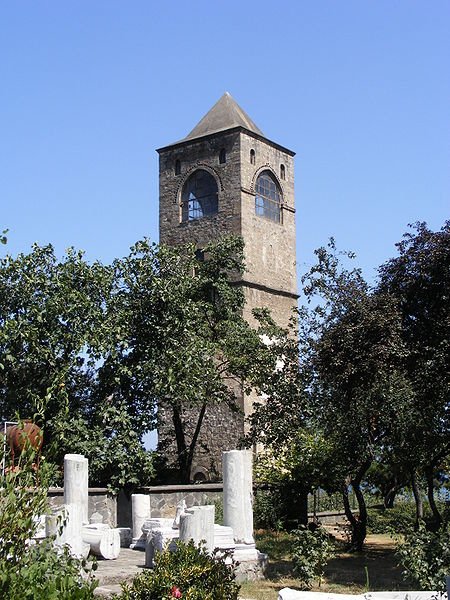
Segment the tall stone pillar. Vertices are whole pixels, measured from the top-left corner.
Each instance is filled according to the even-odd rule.
[[[253,496],[252,483],[252,452],[249,450],[233,450],[223,453],[223,497],[224,525],[233,528],[234,539],[237,544],[243,544],[254,545],[253,528],[253,513],[252,500]]]
[[[66,454],[64,457],[64,504],[69,505],[77,505],[79,512],[79,516],[82,525],[88,524],[88,459],[79,454]]]

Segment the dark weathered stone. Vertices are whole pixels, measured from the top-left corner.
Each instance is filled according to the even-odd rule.
[[[242,235],[245,243],[245,261],[247,270],[242,279],[246,300],[244,317],[253,324],[252,309],[256,307],[268,307],[279,325],[286,325],[297,302],[296,265],[296,253],[293,152],[265,138],[261,131],[230,96],[226,93],[185,139],[159,150],[160,207],[159,222],[161,243],[172,245],[195,243],[200,249],[209,242],[228,234]],[[223,405],[208,408],[194,459],[192,478],[199,472],[208,480],[220,479],[222,470],[221,457],[223,451],[235,449],[246,431],[245,417],[249,415],[256,397],[245,395],[238,384],[235,391],[238,406],[243,412],[233,412]],[[206,170],[216,179],[218,190],[218,214],[182,223],[181,196],[185,181],[198,169]],[[276,222],[255,213],[255,186],[258,176],[265,170],[269,171],[277,182],[282,195],[281,222]],[[159,436],[167,456],[173,460],[176,454],[170,411],[161,407],[159,415]],[[189,437],[196,422],[196,413],[192,410]],[[226,162],[220,162],[221,150],[226,154]]]

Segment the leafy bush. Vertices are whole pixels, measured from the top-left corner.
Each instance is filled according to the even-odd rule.
[[[437,532],[427,531],[423,523],[418,530],[408,534],[396,550],[404,570],[403,575],[413,580],[422,590],[445,591],[445,578],[450,572],[450,525],[446,524]]]
[[[0,561],[0,597],[4,600],[62,600],[91,600],[94,596],[94,590],[97,586],[97,582],[91,577],[91,570],[87,567],[85,562],[72,557],[67,547],[58,550],[53,547],[51,540],[45,540],[39,544],[31,546],[22,557],[20,561],[15,563],[15,568],[11,568],[6,561]]]
[[[215,523],[219,525],[223,525],[223,500],[222,498],[218,498],[214,500],[215,512]]]
[[[368,510],[368,528],[371,533],[385,533],[393,535],[398,534],[409,534],[414,530],[416,518],[416,511],[414,502],[400,502],[393,507],[388,509],[384,508],[377,509],[373,508]],[[444,503],[438,501],[437,505],[445,522],[449,522],[449,507]],[[428,503],[424,503],[424,521],[428,526],[434,521]]]
[[[368,509],[368,528],[371,533],[380,534],[406,534],[410,532],[414,529],[415,517],[415,507],[413,503],[404,502],[398,504],[392,508],[372,509]]]
[[[240,587],[235,581],[234,574],[234,566],[229,564],[229,553],[222,553],[217,550],[211,556],[203,546],[197,547],[191,540],[188,544],[178,542],[176,551],[172,552],[167,549],[155,556],[155,569],[143,573],[136,576],[131,584],[122,584],[122,592],[120,596],[113,596],[118,600],[169,600],[173,598],[181,598],[185,600],[237,600]]]
[[[260,489],[255,492],[253,509],[254,525],[256,529],[268,529],[279,530],[285,527],[287,519],[287,512],[285,508],[283,496],[278,489]]]
[[[0,476],[0,599],[9,600],[91,600],[96,584],[85,564],[70,555],[67,548],[58,550],[52,547],[52,539],[47,539],[35,545],[29,542],[36,534],[38,527],[38,516],[45,514],[48,510],[47,493],[48,485],[53,469],[43,460],[36,466],[38,460],[32,448],[28,447],[22,452],[18,465],[7,468],[4,476]]]
[[[306,588],[310,588],[314,581],[318,580],[320,586],[323,576],[325,567],[327,563],[332,557],[335,551],[335,547],[333,542],[326,530],[320,526],[314,529],[301,526],[299,529],[293,532],[294,538],[292,549],[292,558],[294,573]]]

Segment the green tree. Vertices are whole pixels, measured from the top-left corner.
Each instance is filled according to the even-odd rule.
[[[398,459],[408,466],[417,504],[417,518],[422,518],[421,497],[419,486],[420,473],[425,476],[429,503],[434,515],[435,526],[439,526],[442,520],[434,499],[435,480],[438,471],[450,452],[450,412],[449,408],[450,368],[450,220],[438,231],[432,232],[424,222],[413,225],[415,231],[406,233],[402,241],[397,244],[398,255],[381,266],[378,290],[382,293],[388,293],[397,300],[402,320],[402,337],[407,350],[405,368],[414,391],[414,403],[410,408],[409,419],[397,433],[395,449]]]
[[[99,371],[99,382],[104,395],[111,394],[129,404],[133,403],[133,410],[147,418],[149,427],[154,426],[158,409],[170,415],[176,443],[179,474],[182,482],[189,482],[192,462],[201,431],[207,407],[224,403],[234,410],[238,410],[235,394],[229,382],[245,379],[253,363],[254,353],[261,344],[259,338],[242,317],[244,299],[242,288],[235,284],[235,278],[243,271],[243,241],[238,238],[225,238],[205,247],[201,255],[193,245],[181,248],[157,247],[145,240],[135,245],[128,257],[115,263],[116,276],[113,294],[108,308],[116,335],[110,351]]]
[[[366,536],[367,512],[361,485],[371,464],[380,454],[395,422],[402,417],[411,400],[411,389],[403,371],[403,363],[406,353],[401,333],[401,316],[394,300],[386,295],[371,292],[358,270],[343,268],[332,241],[328,250],[323,248],[317,251],[318,263],[306,277],[308,297],[320,292],[323,302],[316,313],[319,318],[318,336],[313,342],[312,367],[316,378],[313,385],[316,410],[325,433],[334,441],[335,453],[343,476],[342,487],[345,512],[352,526],[352,544],[355,549],[360,549]],[[351,512],[348,497],[349,485],[353,488],[358,504],[358,517]]]
[[[70,251],[59,261],[51,246],[34,246],[31,253],[13,258],[7,255],[0,263],[0,415],[12,419],[18,410],[22,419],[35,415],[45,424],[47,443],[54,442],[49,456],[59,463],[65,451],[83,452],[91,459],[91,480],[114,488],[147,483],[152,471],[151,456],[142,449],[141,436],[156,427],[158,408],[169,410],[175,433],[181,479],[188,482],[193,457],[208,406],[224,403],[234,410],[239,410],[230,382],[242,383],[253,368],[257,352],[263,343],[242,317],[244,295],[235,278],[243,271],[243,241],[237,238],[225,238],[205,247],[202,257],[193,246],[182,248],[157,247],[144,240],[135,245],[128,256],[108,266],[86,263],[81,252]],[[193,411],[198,412],[193,432],[188,431]]]
[[[6,256],[0,262],[0,414],[4,419],[33,418],[45,425],[46,437],[45,442],[48,459],[60,464],[65,452],[85,452],[91,461],[90,475],[92,483],[110,485],[116,488],[126,480],[132,483],[143,482],[151,471],[150,458],[142,449],[140,423],[129,414],[128,407],[107,401],[101,394],[98,383],[98,369],[110,344],[112,332],[106,309],[114,281],[114,270],[99,263],[88,264],[81,253],[70,248],[61,260],[56,257],[52,246],[41,247],[34,245],[30,254],[20,254],[16,257]]]

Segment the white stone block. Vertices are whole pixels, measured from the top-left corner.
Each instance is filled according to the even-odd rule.
[[[79,505],[74,504],[65,505],[51,515],[47,517],[46,524],[47,535],[56,537],[54,543],[56,547],[60,547],[67,545],[70,549],[71,554],[79,558],[86,558],[89,553],[89,545],[83,542],[81,532],[82,527],[81,520],[81,511]]]

